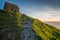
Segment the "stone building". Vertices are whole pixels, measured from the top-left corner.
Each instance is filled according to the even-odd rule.
[[[15,11],[19,12],[19,7],[16,5],[11,3],[5,2],[4,9],[4,10],[11,11]]]

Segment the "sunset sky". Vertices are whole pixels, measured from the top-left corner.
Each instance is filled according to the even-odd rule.
[[[20,11],[23,15],[24,14],[28,15],[34,18],[36,18],[42,21],[60,21],[60,0],[0,0],[0,9],[3,9],[4,5],[5,2],[9,2],[17,5],[18,6],[19,6]]]

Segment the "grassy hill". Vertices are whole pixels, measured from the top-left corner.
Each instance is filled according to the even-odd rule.
[[[22,28],[27,25],[27,26],[31,26],[33,31],[34,31],[35,34],[37,39],[35,40],[60,40],[60,30],[59,30],[56,28],[48,24],[46,24],[37,19],[32,18],[24,14],[22,14],[19,12],[10,11],[0,10],[0,39],[3,40],[9,40],[9,39],[8,38],[8,37],[11,38],[10,40],[12,40],[11,39],[13,40],[21,40],[21,38]],[[29,22],[29,20],[30,20],[30,21]],[[30,23],[30,24],[29,25],[29,23]],[[11,36],[12,35],[14,36]]]

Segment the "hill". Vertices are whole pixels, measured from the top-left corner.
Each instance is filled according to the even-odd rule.
[[[32,18],[24,14],[19,13],[21,12],[10,11],[0,10],[0,40],[60,40],[60,30],[59,30],[53,26],[50,25],[42,22],[40,20]]]

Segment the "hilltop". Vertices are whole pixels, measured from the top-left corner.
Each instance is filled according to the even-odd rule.
[[[59,40],[60,38],[60,30],[51,25],[44,23],[37,19],[35,19],[24,14],[22,14],[19,12],[12,11],[0,10],[0,40]]]

